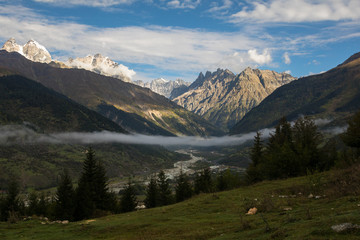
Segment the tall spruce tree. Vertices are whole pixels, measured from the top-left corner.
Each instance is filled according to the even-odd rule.
[[[348,122],[348,127],[346,131],[342,136],[342,139],[347,146],[355,148],[359,150],[360,148],[360,112],[359,110]],[[360,151],[358,151],[358,152],[360,156]]]
[[[159,192],[157,183],[155,178],[153,177],[152,176],[146,190],[146,197],[144,201],[145,203],[146,208],[153,208],[157,206],[158,204]]]
[[[191,198],[193,191],[190,183],[188,178],[185,173],[181,170],[180,174],[177,179],[175,189],[176,202],[180,202],[185,200],[189,198]]]
[[[195,179],[195,183],[194,190],[196,194],[203,193],[209,193],[213,191],[213,185],[210,168],[205,168],[201,173],[197,174],[196,178]]]
[[[321,154],[318,146],[321,141],[321,135],[317,128],[317,127],[313,121],[307,117],[297,119],[292,129],[294,144],[297,157],[297,161],[300,168],[298,174],[303,175],[310,171],[312,172],[316,170],[320,170],[320,171],[324,170],[322,164],[320,164],[321,160]]]
[[[127,185],[123,191],[122,192],[120,203],[120,206],[121,212],[127,212],[134,211],[136,208],[137,204],[137,200],[134,187],[133,186],[130,179]]]
[[[91,217],[96,209],[103,210],[112,210],[115,204],[117,203],[113,202],[114,199],[108,191],[106,172],[103,166],[95,157],[95,153],[91,147],[87,151],[85,160],[83,166],[83,171],[81,176],[79,180],[78,187],[76,191],[76,206],[75,215],[77,220]]]
[[[157,181],[159,193],[158,202],[158,206],[162,206],[171,204],[173,202],[173,198],[172,193],[169,182],[169,180],[166,176],[164,172],[165,171],[160,171],[158,175],[158,177]]]
[[[7,194],[5,198],[3,199],[1,209],[1,221],[5,221],[9,218],[9,214],[16,214],[20,212],[20,205],[21,205],[19,197],[20,189],[19,183],[16,177],[12,176],[9,181],[8,185]]]
[[[264,178],[260,172],[261,163],[263,156],[263,146],[261,138],[261,133],[257,132],[254,138],[254,143],[252,148],[251,149],[250,156],[251,162],[248,167],[246,172],[247,178],[247,180],[251,183],[260,181]]]
[[[60,220],[73,220],[73,218],[75,207],[75,193],[71,177],[69,175],[67,170],[63,170],[65,171],[61,174],[60,184],[57,188],[55,199],[55,217]]]

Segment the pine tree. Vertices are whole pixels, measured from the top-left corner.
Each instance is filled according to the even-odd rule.
[[[157,206],[158,196],[159,195],[158,186],[155,178],[153,177],[152,176],[146,190],[146,197],[144,201],[145,203],[146,208],[153,208]]]
[[[122,192],[123,192],[121,197],[120,204],[121,212],[128,212],[133,211],[136,209],[137,203],[137,199],[135,194],[135,190],[131,183],[130,178],[128,184],[126,187]]]
[[[105,170],[103,166],[100,162],[95,159],[95,153],[90,146],[90,148],[87,151],[85,160],[83,166],[83,171],[79,181],[78,187],[76,191],[76,206],[75,215],[77,220],[85,218],[91,217],[96,209],[105,210],[112,210],[116,204],[113,197],[111,197],[111,193],[108,192],[107,179]]]
[[[166,178],[164,171],[160,171],[160,172],[158,175],[158,177],[157,182],[159,191],[158,206],[162,206],[171,204],[173,201],[172,191],[171,191],[169,183],[169,179]]]
[[[292,129],[293,135],[294,144],[297,157],[297,165],[300,167],[299,172],[300,175],[305,175],[309,169],[309,171],[322,170],[320,167],[321,154],[318,148],[319,142],[321,142],[321,135],[319,131],[318,133],[317,127],[314,122],[307,117],[304,118],[299,118],[295,123]]]
[[[251,150],[250,158],[251,158],[253,166],[255,167],[259,164],[261,163],[263,150],[263,146],[261,138],[261,133],[259,132],[257,132],[255,137],[254,138],[254,144]]]
[[[250,183],[261,181],[263,179],[262,174],[261,175],[259,168],[260,170],[259,164],[260,166],[263,156],[263,145],[261,139],[261,133],[257,132],[255,137],[254,138],[254,144],[251,150],[250,156],[251,162],[249,166],[246,171],[247,179]]]
[[[1,220],[5,221],[9,218],[9,214],[17,214],[20,210],[20,201],[19,197],[20,189],[18,181],[16,177],[12,176],[9,181],[7,192],[7,194],[3,202],[1,209]]]
[[[190,183],[185,173],[181,170],[180,174],[177,179],[175,190],[176,194],[176,202],[180,202],[192,197],[192,188]]]
[[[61,176],[60,184],[57,188],[57,190],[55,199],[55,217],[60,220],[73,220],[73,216],[75,207],[75,191],[74,191],[72,182],[71,178],[66,170],[65,170]]]
[[[342,136],[342,139],[347,146],[355,148],[360,149],[360,111],[359,111],[348,121],[348,125],[349,125],[346,131]]]
[[[195,184],[194,189],[195,187],[195,193],[198,194],[202,192],[203,193],[209,193],[213,191],[213,184],[211,176],[211,172],[209,168],[205,168],[201,173],[196,176],[195,180]]]

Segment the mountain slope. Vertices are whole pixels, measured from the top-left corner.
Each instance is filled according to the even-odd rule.
[[[6,185],[8,180],[12,174],[18,175],[21,183],[28,187],[54,187],[57,183],[59,174],[64,168],[68,169],[73,178],[77,178],[82,168],[82,163],[85,157],[84,152],[87,147],[79,144],[62,143],[54,144],[49,140],[38,143],[32,140],[39,135],[47,137],[49,133],[80,132],[97,132],[106,130],[125,134],[125,130],[115,123],[99,114],[36,82],[14,74],[6,69],[0,69],[0,189]],[[97,156],[104,163],[109,177],[122,177],[136,174],[141,175],[167,167],[171,167],[174,161],[185,159],[183,155],[169,151],[159,146],[151,146],[120,144],[92,144]]]
[[[247,68],[238,75],[234,75],[231,71],[218,69],[217,71],[212,73],[208,72],[204,75],[201,73],[196,81],[190,85],[186,92],[179,96],[173,99],[173,101],[187,109],[203,117],[219,127],[224,129],[228,129],[241,119],[249,110],[256,106],[267,96],[277,88],[295,79],[295,78],[285,73],[279,73],[268,70],[262,70]]]
[[[325,118],[333,120],[331,125],[345,124],[347,117],[360,109],[360,54],[358,53],[351,57],[342,64],[322,74],[305,77],[277,89],[263,101],[260,105],[253,109],[239,122],[230,130],[232,134],[242,133],[250,131],[255,131],[267,127],[273,127],[282,116],[286,116],[290,121],[301,115],[309,115],[315,118]]]
[[[55,68],[45,64],[29,61],[17,53],[13,52],[0,51],[0,65],[43,84],[43,85],[67,96],[73,100],[94,110],[98,110],[98,106],[104,104],[112,106],[124,112],[135,114],[151,122],[164,131],[182,135],[218,135],[222,133],[215,127],[195,114],[191,113],[162,96],[151,91],[117,79],[100,75],[89,71],[78,69],[65,69]],[[144,133],[136,127],[126,130]],[[116,115],[112,120],[119,117],[122,115]],[[142,127],[146,126],[146,122]]]
[[[79,104],[74,102],[66,97],[35,82],[18,75],[0,76],[0,124],[21,124],[24,122],[28,122],[45,132],[74,131],[98,131],[105,130],[124,133],[127,132],[118,125],[106,118],[95,112],[90,110]],[[1,73],[5,70],[0,70]]]

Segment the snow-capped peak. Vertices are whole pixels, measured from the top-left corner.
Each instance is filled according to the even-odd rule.
[[[105,57],[98,53],[93,56],[92,55],[88,55],[82,58],[76,58],[74,59],[70,58],[65,64],[74,68],[84,69],[98,73],[104,75],[113,77],[118,78],[124,81],[131,82],[132,77],[136,74],[136,72],[121,64],[116,63],[109,58]]]
[[[7,51],[10,52],[17,52],[26,57],[27,58],[32,61],[39,62],[47,63],[51,62],[51,56],[50,54],[44,46],[33,40],[29,40],[26,44],[22,46],[16,43],[16,42],[15,38],[11,38],[3,45],[2,49]]]

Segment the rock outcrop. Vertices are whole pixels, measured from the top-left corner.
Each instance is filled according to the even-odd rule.
[[[244,116],[249,111],[256,106],[266,97],[270,94],[277,88],[296,79],[287,73],[279,73],[268,70],[262,70],[247,68],[237,76],[228,70],[219,69],[215,72],[206,72],[205,76],[202,72],[197,79],[186,90],[186,92],[174,98],[173,101],[187,109],[201,116],[225,130],[230,128]]]

